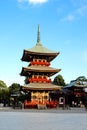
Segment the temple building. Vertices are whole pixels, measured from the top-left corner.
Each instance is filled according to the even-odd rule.
[[[87,79],[83,76],[78,77],[76,80],[73,80],[67,85],[63,87],[64,91],[67,90],[69,95],[68,96],[68,104],[70,104],[70,106],[78,107],[82,107],[85,103],[85,96],[84,98],[85,94],[85,90],[87,87]]]
[[[52,99],[52,92],[53,94],[56,90],[60,90],[61,88],[61,86],[55,85],[52,83],[51,77],[60,71],[62,69],[58,69],[51,67],[51,61],[56,58],[59,54],[59,52],[56,52],[48,49],[41,44],[40,37],[40,28],[38,24],[37,41],[37,42],[35,46],[30,49],[26,50],[23,51],[23,55],[21,60],[29,63],[27,67],[22,67],[21,76],[25,76],[25,83],[22,87],[22,90],[28,93],[29,96],[26,101],[25,99],[24,106],[26,108],[36,108],[40,106],[40,105],[43,106],[50,107],[52,104],[52,107],[56,107],[57,103],[57,102]]]

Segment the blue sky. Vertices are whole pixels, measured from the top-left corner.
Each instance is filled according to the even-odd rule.
[[[39,23],[40,25],[41,39],[41,43],[46,47],[54,51],[60,52],[59,56],[58,56],[52,61],[51,65],[52,67],[61,69],[61,71],[56,75],[60,74],[64,77],[66,83],[68,83],[72,80],[76,79],[79,76],[83,76],[87,77],[87,0],[1,0],[0,3],[0,80],[2,80],[9,86],[13,83],[17,83],[24,84],[24,77],[20,76],[20,72],[21,72],[23,66],[25,67],[29,64],[24,62],[20,60],[23,54],[23,50],[26,49],[32,48],[36,44],[37,40],[37,27]],[[52,79],[56,76],[55,74],[52,78]]]

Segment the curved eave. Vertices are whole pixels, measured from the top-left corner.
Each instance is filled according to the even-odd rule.
[[[50,68],[44,69],[47,67],[45,67],[41,69],[40,70],[40,66],[38,69],[33,68],[33,69],[29,67],[27,68],[23,67],[21,72],[20,75],[23,76],[29,76],[33,74],[33,73],[37,73],[37,74],[41,73],[48,74],[46,75],[51,76],[59,72],[60,71],[62,70],[60,69],[48,69]]]
[[[27,62],[31,61],[34,57],[35,56],[40,56],[38,57],[43,56],[49,57],[48,58],[49,63],[51,61],[58,55],[59,55],[59,52],[52,53],[48,53],[38,52],[33,52],[26,50],[24,50],[23,53],[23,55],[21,59],[23,61],[27,61]]]
[[[87,87],[87,84],[79,84],[75,83],[78,81],[72,81],[74,82],[69,82],[71,83],[64,87],[65,88],[83,88]]]
[[[45,91],[56,91],[61,89],[59,88],[29,88],[23,87],[22,90],[25,90],[36,91],[40,90]]]
[[[41,90],[45,90],[50,91],[61,90],[62,86],[58,86],[51,83],[30,83],[30,84],[22,86],[22,90],[29,90],[31,91],[36,90],[34,91]]]

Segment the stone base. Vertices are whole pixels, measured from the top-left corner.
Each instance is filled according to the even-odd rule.
[[[37,104],[38,109],[46,109],[46,104]]]

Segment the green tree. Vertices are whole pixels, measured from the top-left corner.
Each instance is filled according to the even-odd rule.
[[[87,81],[86,77],[84,76],[80,76],[75,80],[82,81]]]
[[[65,86],[65,82],[62,76],[63,75],[58,75],[54,78],[53,83],[53,84],[61,86]]]
[[[10,105],[11,105],[15,108],[16,105],[17,107],[20,100],[20,84],[16,83],[14,83],[10,86],[9,87],[9,91],[10,101]]]
[[[20,84],[14,83],[10,86],[9,87],[9,91],[10,95],[14,94],[18,94],[20,89]]]
[[[0,80],[0,88],[7,88],[7,85],[3,82],[5,81]]]
[[[8,100],[9,91],[7,85],[3,82],[5,81],[0,80],[0,103],[3,103],[4,105],[5,106],[8,102],[9,98]]]

